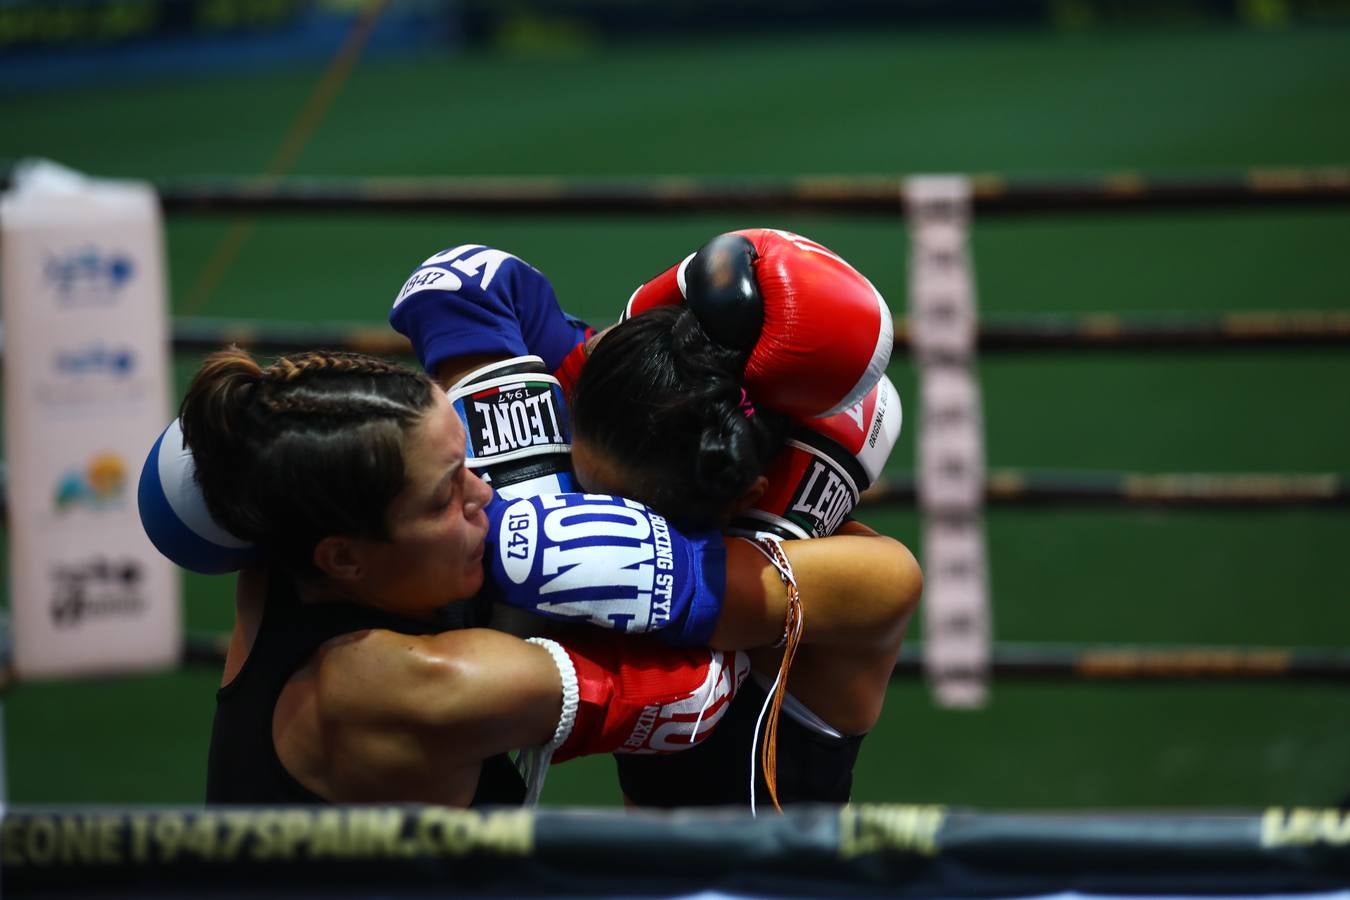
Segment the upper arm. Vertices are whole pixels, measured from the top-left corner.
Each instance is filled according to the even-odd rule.
[[[922,590],[922,573],[907,547],[892,538],[878,535],[849,534],[809,540],[786,541],[782,545],[792,567],[801,598],[805,643],[868,647],[891,645],[898,637]],[[741,539],[727,539],[727,596],[710,644],[720,649],[740,649],[773,644],[782,636],[786,614],[786,589],[777,571],[751,542]]]
[[[325,755],[331,780],[345,799],[359,799],[377,789],[385,798],[436,799],[452,792],[465,771],[473,774],[469,796],[481,761],[497,753],[549,741],[559,718],[561,687],[557,668],[544,648],[486,629],[469,629],[428,636],[412,636],[376,630],[331,646],[323,656],[317,685]]]

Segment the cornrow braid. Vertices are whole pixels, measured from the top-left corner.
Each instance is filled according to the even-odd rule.
[[[401,418],[411,413],[415,416],[418,411],[396,401],[377,395],[369,395],[352,397],[308,396],[297,394],[280,394],[264,391],[259,394],[258,402],[262,411],[268,415],[291,415],[299,417],[330,416],[351,420],[358,420],[383,414]]]
[[[278,358],[273,364],[261,370],[261,383],[257,396],[258,412],[272,419],[289,416],[300,418],[330,417],[335,423],[343,421],[357,422],[388,415],[402,422],[416,418],[422,411],[420,394],[417,403],[410,406],[405,399],[392,398],[373,389],[374,383],[382,378],[406,379],[408,369],[380,358],[347,352],[308,351]],[[342,392],[331,391],[328,379],[366,378],[367,391],[356,388]]]
[[[379,358],[354,353],[313,351],[284,356],[262,369],[247,352],[233,348],[208,357],[189,388],[180,411],[185,441],[194,454],[198,480],[211,513],[227,530],[262,547],[270,556],[302,575],[313,574],[313,548],[324,535],[339,534],[388,539],[387,507],[404,486],[404,436],[430,409],[437,393],[423,374]]]
[[[342,351],[307,351],[278,358],[273,364],[261,370],[264,380],[284,383],[315,374],[328,374],[348,372],[375,376],[389,374],[399,374],[407,371],[404,367],[380,358]]]

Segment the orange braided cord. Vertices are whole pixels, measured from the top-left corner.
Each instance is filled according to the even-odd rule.
[[[798,587],[791,575],[791,566],[780,544],[773,540],[762,539],[758,542],[775,563],[781,579],[786,586],[787,606],[783,644],[784,652],[776,682],[776,686],[766,718],[763,742],[760,749],[761,757],[761,768],[775,809],[781,813],[782,809],[777,793],[776,774],[777,742],[777,730],[790,669],[801,640],[803,629],[803,616]]]

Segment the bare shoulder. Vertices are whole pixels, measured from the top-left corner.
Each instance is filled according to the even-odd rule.
[[[557,676],[551,660],[544,651],[515,637],[486,629],[464,629],[428,635],[410,635],[384,630],[366,630],[334,638],[322,647],[316,660],[315,687],[322,718],[347,724],[378,722],[386,727],[433,728],[473,727],[500,713],[493,700],[511,700],[513,686],[528,693],[533,689],[550,695],[556,690]]]
[[[467,678],[466,668],[472,668],[482,642],[474,629],[429,635],[410,635],[382,629],[369,629],[338,636],[324,644],[316,654],[314,686],[323,716],[348,719],[375,716],[383,720],[396,720],[402,716],[425,717],[427,710],[416,695],[427,690],[452,691]]]
[[[507,750],[545,742],[558,723],[561,689],[557,669],[546,651],[511,636],[484,630],[471,629],[422,636],[379,630],[353,632],[327,642],[287,686],[274,730],[282,760],[297,778],[321,796],[344,801],[402,801],[466,803],[472,795],[482,759]]]

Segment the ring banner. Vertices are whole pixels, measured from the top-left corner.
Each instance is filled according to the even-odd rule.
[[[920,378],[920,426],[917,487],[923,520],[924,616],[924,667],[938,704],[945,707],[978,708],[987,700],[992,634],[987,555],[984,534],[985,460],[981,394],[975,368],[978,334],[974,274],[968,242],[972,192],[968,180],[959,176],[924,176],[907,179],[904,188],[910,245],[909,321],[911,326],[911,349]]]
[[[182,644],[178,575],[150,543],[138,520],[133,475],[169,415],[168,333],[161,216],[154,192],[144,184],[95,181],[50,163],[35,163],[23,170],[0,202],[5,355],[4,386],[12,608],[16,673],[24,679],[172,667],[177,664]]]
[[[844,807],[792,807],[783,815],[752,818],[747,811],[651,812],[563,809],[455,809],[433,806],[230,807],[138,810],[9,808],[0,824],[0,876],[9,896],[145,897],[202,896],[424,897],[454,895],[663,896],[709,891],[742,896],[1026,897],[1072,891],[1077,895],[1251,895],[1343,891],[1350,885],[1350,811],[1276,808],[1261,813],[1217,815],[1101,815],[951,811],[939,806],[859,805]]]

